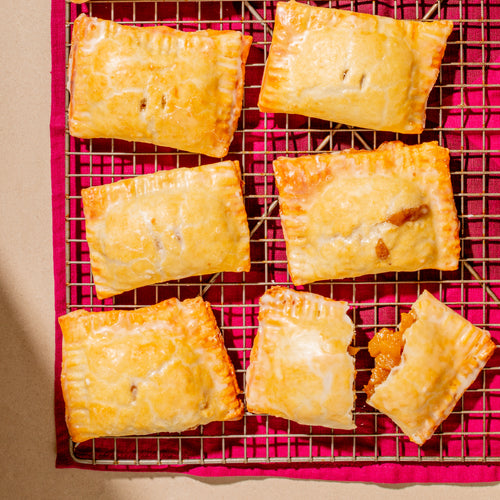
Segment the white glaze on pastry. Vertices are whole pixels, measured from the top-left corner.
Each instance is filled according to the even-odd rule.
[[[347,150],[337,153],[316,155],[293,158],[279,157],[273,164],[279,194],[281,219],[286,242],[289,270],[294,284],[299,285],[325,279],[337,279],[393,271],[414,271],[427,268],[450,270],[457,269],[460,250],[456,209],[454,203],[449,168],[449,151],[433,142],[407,147],[398,141],[382,144],[376,151]]]
[[[84,138],[106,137],[152,143],[221,158],[226,155],[239,119],[242,104],[245,64],[252,38],[235,31],[222,31],[210,30],[194,32],[183,32],[163,26],[145,27],[131,27],[81,14],[74,22],[69,68],[68,86],[71,96],[68,121],[70,133],[74,136]]]
[[[354,358],[347,353],[354,334],[353,324],[346,314],[348,307],[345,302],[338,302],[311,293],[295,291],[284,287],[272,287],[260,298],[259,329],[252,348],[249,367],[247,371],[246,400],[248,412],[264,413],[293,420],[303,424],[343,429],[353,429],[352,411],[355,396],[353,387],[355,377]]]
[[[478,328],[435,298],[428,291],[424,291],[412,307],[411,311],[416,319],[403,333],[404,346],[400,364],[394,368],[383,382],[376,386],[372,395],[366,402],[391,418],[412,441],[422,446],[432,435],[441,422],[447,418],[464,392],[474,381],[494,351],[495,345],[491,340],[489,332]]]
[[[249,231],[241,188],[239,162],[227,161],[198,167],[173,169],[140,176],[105,185],[97,186],[82,190],[86,227],[86,236],[89,246],[92,271],[98,298],[106,298],[138,287],[169,280],[224,271],[242,272],[250,270]]]
[[[259,110],[267,112],[281,112],[298,114],[370,129],[407,133],[421,133],[425,123],[425,108],[429,94],[437,78],[447,39],[454,25],[449,21],[422,22],[401,20],[336,9],[317,7],[291,1],[278,3],[271,47],[267,61],[259,101]]]
[[[180,303],[175,297],[152,306],[130,311],[117,310],[91,313],[83,310],[75,311],[59,318],[63,336],[63,359],[61,380],[66,409],[66,420],[71,437],[75,442],[105,436],[141,435],[162,432],[180,432],[217,420],[233,420],[241,418],[244,410],[242,402],[238,398],[239,390],[233,366],[226,352],[222,338],[209,304],[198,297]]]

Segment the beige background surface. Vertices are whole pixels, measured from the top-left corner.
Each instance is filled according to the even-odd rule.
[[[320,482],[269,478],[263,479],[199,479],[180,475],[135,473],[105,473],[89,471],[55,469],[55,437],[53,415],[53,283],[52,269],[49,125],[50,103],[50,0],[0,1],[0,79],[1,85],[0,144],[1,159],[0,230],[0,324],[1,346],[0,381],[1,386],[0,477],[0,498],[180,498],[316,498],[360,498],[374,500],[381,498],[464,498],[485,499],[500,498],[500,484],[469,487],[446,485],[425,486],[411,485],[391,487],[368,484]]]

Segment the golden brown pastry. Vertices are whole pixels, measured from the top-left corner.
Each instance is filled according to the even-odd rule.
[[[279,112],[299,114],[359,127],[411,134],[422,132],[425,122],[425,108],[429,94],[437,78],[447,39],[454,25],[449,21],[422,22],[401,20],[336,9],[316,7],[291,1],[278,3],[271,47],[267,61],[259,101],[259,110],[266,112]]]
[[[248,412],[264,413],[293,420],[302,424],[342,429],[353,429],[352,411],[355,396],[353,387],[355,376],[354,359],[348,352],[354,333],[353,325],[346,313],[348,307],[346,303],[331,300],[318,295],[277,286],[268,290],[260,299],[259,328],[251,351],[250,364],[247,371],[246,400]]]
[[[477,377],[494,351],[495,345],[491,340],[489,333],[476,327],[432,296],[428,291],[424,291],[412,307],[408,317],[403,319],[398,332],[394,332],[396,339],[392,346],[388,345],[389,332],[384,332],[371,340],[369,345],[370,353],[375,356],[377,364],[389,366],[385,371],[379,367],[378,373],[374,370],[371,380],[365,390],[368,395],[367,403],[391,418],[412,441],[422,446],[432,435],[436,428],[447,418],[462,395]],[[378,362],[378,358],[385,358]]]
[[[449,169],[449,151],[433,142],[408,147],[399,142],[383,143],[376,151],[347,150],[337,153],[290,158],[282,157],[273,162],[279,194],[280,212],[286,245],[289,270],[294,284],[299,285],[325,279],[337,279],[393,271],[414,271],[428,268],[444,270],[457,269],[460,250],[457,216],[453,198]]]
[[[69,111],[69,130],[72,135],[81,138],[103,137],[145,142],[218,157],[226,156],[238,122],[242,104],[245,66],[252,38],[235,31],[219,31],[211,30],[185,33],[165,26],[133,27],[91,17],[81,14],[74,22],[70,57],[68,86],[71,96]]]
[[[61,380],[66,410],[66,421],[72,440],[78,442],[105,436],[141,435],[162,432],[180,432],[213,421],[235,420],[242,417],[245,408],[237,396],[240,392],[235,376],[234,368],[226,352],[222,338],[209,303],[199,297],[181,302],[173,298],[152,306],[130,311],[118,310],[90,313],[84,310],[78,310],[58,318],[63,334],[63,358]]]
[[[242,193],[239,164],[236,160],[197,167],[173,169],[135,177],[104,185],[82,189],[82,195],[86,225],[86,237],[89,245],[91,266],[98,298],[102,299],[142,286],[169,280],[224,271],[242,272],[250,270],[249,231]]]

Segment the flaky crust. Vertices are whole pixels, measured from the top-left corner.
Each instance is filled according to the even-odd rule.
[[[68,86],[71,96],[68,121],[70,134],[82,138],[104,137],[151,143],[220,158],[226,155],[238,122],[242,104],[245,66],[252,38],[235,31],[222,31],[210,30],[194,32],[183,32],[163,26],[145,27],[131,27],[81,14],[74,23],[70,56]]]
[[[97,295],[101,299],[146,285],[175,279],[224,271],[240,272],[250,270],[249,230],[241,188],[241,177],[238,161],[228,161],[198,167],[173,169],[135,177],[104,185],[83,189],[82,196],[91,264]]]
[[[372,396],[366,402],[391,418],[412,441],[422,446],[432,435],[441,422],[445,420],[465,391],[477,377],[494,351],[495,345],[491,340],[489,332],[476,327],[432,296],[428,291],[424,291],[412,307],[413,314],[418,318],[403,334],[405,343],[400,364],[392,370],[386,380],[376,387]]]
[[[425,22],[400,20],[337,9],[317,7],[291,1],[278,3],[272,42],[259,97],[259,110],[266,112],[281,112],[298,114],[365,128],[411,134],[422,132],[425,122],[425,109],[429,94],[437,78],[447,39],[454,27],[450,21]]]
[[[325,279],[337,279],[393,271],[413,271],[429,268],[444,270],[457,269],[460,250],[457,213],[454,203],[449,168],[449,151],[433,142],[409,146],[397,141],[382,144],[376,151],[347,150],[337,153],[316,155],[293,158],[279,157],[273,164],[279,195],[281,219],[286,243],[289,270],[294,284],[299,285]],[[408,220],[404,220],[405,210],[418,210],[420,206],[421,213],[419,217],[407,215]]]
[[[152,306],[130,311],[117,310],[93,313],[81,309],[58,318],[63,334],[63,358],[61,380],[66,410],[66,421],[72,440],[78,442],[104,436],[140,435],[162,432],[180,432],[213,421],[235,420],[242,417],[244,410],[243,404],[238,398],[239,390],[233,366],[228,356],[209,303],[199,297],[181,302],[173,298]]]
[[[307,425],[317,425],[341,429],[353,429],[352,410],[354,403],[354,381],[355,377],[354,358],[346,351],[352,341],[354,333],[353,325],[346,313],[348,307],[346,303],[331,300],[312,293],[300,292],[282,287],[272,287],[260,298],[259,329],[252,348],[249,367],[247,371],[246,400],[248,412],[263,413],[285,418]]]

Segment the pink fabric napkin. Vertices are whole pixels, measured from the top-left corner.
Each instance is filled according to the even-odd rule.
[[[65,0],[53,0],[52,5],[51,28],[52,52],[52,94],[50,127],[51,133],[51,161],[53,236],[53,257],[55,288],[55,372],[54,395],[57,448],[57,465],[69,464],[72,462],[68,454],[68,436],[64,418],[65,410],[60,381],[62,335],[57,321],[58,317],[66,313],[65,298],[65,193],[64,179],[65,161],[65,33]]]
[[[113,464],[113,439],[102,439],[99,444],[99,452],[110,460],[110,465],[78,464],[71,457],[68,434],[64,418],[64,405],[60,385],[61,355],[61,334],[56,318],[55,327],[55,413],[57,444],[57,467],[75,467],[104,470],[165,471],[203,476],[278,476],[298,478],[385,483],[419,483],[434,482],[449,483],[488,482],[500,480],[500,467],[494,464],[480,463],[465,464],[456,462],[447,465],[421,462],[403,463],[374,463],[361,461],[364,442],[360,439],[356,450],[357,461],[289,464],[196,465],[126,466]],[[445,137],[448,148],[493,151],[490,164],[498,179],[500,111],[500,69],[497,49],[496,56],[488,60],[488,72],[466,76],[462,92],[446,94],[447,89],[443,89],[442,116],[436,112],[436,96],[431,96],[428,120],[436,126],[457,130],[457,134],[447,133]],[[55,284],[55,318],[66,313],[65,222],[65,57],[65,0],[52,0],[52,110],[51,121],[54,272]],[[359,320],[373,325],[374,317],[372,302],[373,284],[357,285],[356,297],[361,302],[366,301],[369,307],[358,310]],[[242,137],[237,131],[234,144],[239,146],[243,141],[255,151],[263,151],[253,156],[256,172],[263,161],[269,146],[263,143],[260,135]],[[486,437],[486,443],[470,441],[467,452],[472,456],[480,456],[485,445],[491,457],[500,457],[497,429],[491,427],[492,439]],[[137,445],[134,440],[122,439],[120,445],[130,449],[130,456],[134,456],[136,446],[141,446],[141,455],[154,460],[158,451],[156,440],[144,441]],[[203,435],[207,457],[217,457],[220,450],[210,447],[210,433],[217,435],[220,431],[220,423],[207,425]],[[221,312],[224,322],[233,326],[246,326],[241,317],[245,315],[236,308],[230,312]],[[392,310],[386,312],[381,302],[377,314],[378,322],[393,324],[397,321]],[[495,293],[500,293],[500,273],[493,265],[488,275]],[[241,292],[233,286],[224,291],[226,300],[236,303],[242,299]],[[282,117],[269,117],[268,123],[256,122],[251,126],[256,129],[281,125]],[[468,192],[481,193],[484,188],[483,179],[479,177],[466,186]],[[461,302],[460,289],[450,285],[446,291],[447,300]],[[242,458],[248,452],[239,441],[232,444],[233,458]],[[270,249],[276,261],[285,261],[283,245],[279,243]],[[466,300],[481,300],[483,292],[480,286],[472,286]],[[306,457],[312,448],[308,441],[296,445],[295,453]],[[402,283],[399,287],[399,299],[412,302],[415,298]],[[500,214],[500,201],[497,195],[487,207],[488,214]],[[310,149],[306,139],[293,137],[289,140],[299,149]],[[361,416],[357,426],[368,433],[373,420]],[[161,451],[172,459],[181,451],[172,440],[172,449]],[[251,188],[260,194],[269,194],[273,188],[262,187],[257,182]],[[249,211],[250,216],[258,217],[264,208],[257,202]],[[263,438],[256,438],[255,454],[258,458],[265,444]],[[286,138],[286,145],[281,138],[272,145],[278,150],[292,147]],[[116,164],[120,160],[102,156],[102,167],[105,172],[109,163]],[[471,256],[479,255],[480,249],[472,243],[466,250]],[[409,456],[417,457],[417,446],[410,444],[405,451]],[[92,443],[83,443],[80,448],[92,458]],[[304,118],[291,116],[289,121],[299,127],[304,124]],[[277,443],[283,422],[273,421]],[[485,320],[479,310],[476,318],[473,311],[469,320],[480,323]],[[470,235],[480,234],[483,227],[470,224]],[[488,12],[490,18],[500,18],[500,7]],[[439,457],[439,444],[429,444],[429,450]],[[458,45],[452,45],[450,57],[459,57]],[[138,3],[136,7],[138,18],[147,5]],[[500,324],[500,315],[496,310],[496,319],[489,319],[490,324]],[[500,29],[498,25],[488,33],[498,38]],[[313,291],[320,293],[323,286],[329,294],[329,285],[318,285]],[[257,303],[258,294],[246,297],[247,302]],[[280,275],[276,273],[275,279],[286,278],[286,265]],[[347,288],[345,300],[350,300],[352,292],[350,284]],[[254,53],[262,48],[254,48],[253,63],[262,59]],[[498,193],[500,186],[491,182],[492,192]],[[475,159],[471,158],[468,164],[470,169],[475,169]],[[277,454],[288,445],[276,444]],[[388,7],[386,13],[379,9],[378,14],[394,15]],[[234,345],[244,341],[235,334]],[[200,446],[200,440],[192,439],[193,447]],[[500,410],[500,402],[495,403],[491,410]],[[377,446],[384,451],[384,442],[381,438]],[[248,99],[255,99],[253,88],[248,94]],[[226,431],[229,436],[232,423],[226,423]],[[72,17],[77,13],[77,7],[72,4]],[[209,291],[217,303],[216,290]],[[74,168],[74,159],[69,158],[70,168]],[[248,272],[247,281],[251,282],[253,274]],[[500,366],[497,356],[492,366]],[[477,54],[476,61],[481,61],[481,50]],[[494,226],[495,235],[500,231],[500,226]],[[233,9],[232,14],[237,19],[239,13]],[[338,293],[342,294],[342,285],[338,284]],[[118,296],[116,303],[118,307],[122,299]],[[477,17],[475,11],[470,13],[470,17]],[[458,439],[456,447],[464,446]],[[468,429],[474,431],[474,421]],[[256,433],[263,432],[260,427],[255,429]],[[374,444],[367,439],[367,447]],[[71,183],[71,189],[80,189]],[[465,136],[459,131],[466,128]],[[434,140],[433,135],[424,140]]]

